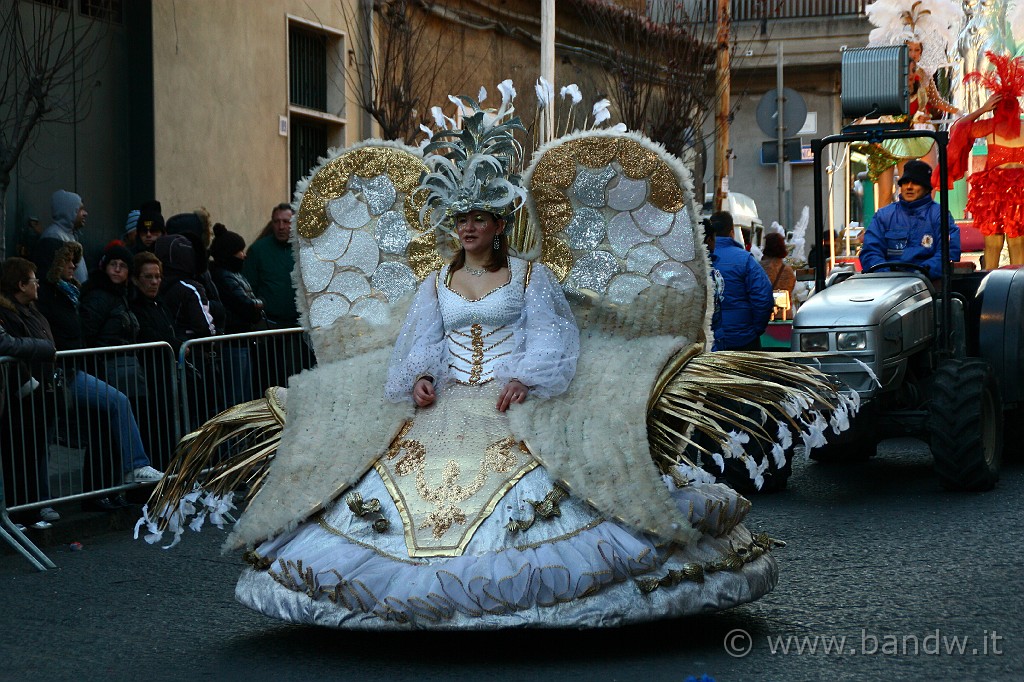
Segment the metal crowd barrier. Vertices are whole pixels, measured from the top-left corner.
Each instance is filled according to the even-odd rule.
[[[173,349],[164,342],[58,352],[55,362],[31,367],[32,377],[22,376],[24,364],[4,362],[3,402],[7,405],[2,420],[4,427],[0,443],[7,488],[6,504],[10,511],[32,510],[52,505],[54,500],[64,501],[115,493],[133,486],[133,481],[124,479],[127,471],[147,463],[159,470],[169,462],[181,433]]]
[[[65,502],[109,495],[137,486],[125,473],[144,463],[165,471],[180,438],[226,408],[261,397],[268,387],[287,384],[288,377],[315,365],[314,355],[301,327],[194,339],[183,344],[177,358],[168,343],[152,343],[58,352],[54,363],[32,365],[29,374],[18,360],[0,356],[0,536],[41,570],[54,565],[11,521],[7,512],[26,513]],[[225,453],[244,444],[227,443]]]
[[[286,386],[289,377],[315,365],[315,357],[302,328],[285,329],[206,337],[190,340],[181,345],[178,361],[179,383],[182,388],[181,404],[184,433],[190,432],[218,413],[232,406],[262,397],[267,389],[273,386]]]
[[[3,522],[11,529],[8,512],[27,513],[60,503],[113,494],[138,485],[128,474],[132,469],[148,464],[160,469],[168,463],[181,433],[173,349],[164,342],[58,352],[53,362],[25,364],[6,357],[0,364],[0,400],[5,407],[0,418],[0,464],[4,481]],[[12,538],[0,536],[21,551],[23,534],[8,533]],[[45,559],[45,555],[29,547],[30,554]]]

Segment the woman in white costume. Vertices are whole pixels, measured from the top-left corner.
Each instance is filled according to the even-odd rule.
[[[378,141],[328,160],[305,186],[296,224],[301,290],[320,365],[292,379],[286,393],[271,389],[266,399],[231,409],[185,439],[170,478],[154,494],[147,541],[156,542],[164,529],[180,535],[191,514],[217,516],[226,508],[214,496],[190,489],[217,444],[238,433],[236,426],[282,432],[255,448],[278,453],[225,548],[249,550],[235,596],[248,607],[286,621],[356,629],[491,629],[509,627],[600,627],[718,610],[758,599],[777,584],[777,567],[768,536],[754,536],[741,524],[750,502],[681,459],[660,467],[654,463],[655,442],[690,443],[690,431],[667,420],[660,441],[649,429],[655,394],[665,393],[667,379],[688,371],[697,387],[679,393],[691,408],[724,390],[748,405],[775,404],[771,425],[710,406],[700,428],[714,431],[723,456],[743,458],[754,477],[764,477],[768,464],[746,459],[737,430],[763,433],[779,419],[779,437],[790,438],[782,421],[820,435],[823,411],[841,402],[828,382],[808,367],[792,372],[783,388],[764,379],[778,376],[780,364],[743,355],[700,353],[704,345],[664,331],[681,315],[693,315],[703,330],[710,317],[703,307],[688,312],[678,301],[705,302],[707,284],[670,270],[696,299],[667,286],[650,286],[630,306],[580,307],[582,336],[559,279],[546,265],[509,255],[513,218],[528,196],[515,173],[518,121],[480,110],[466,113],[460,129],[440,131],[418,159],[417,151]],[[402,261],[371,258],[373,291],[386,291],[412,265],[427,263],[402,325],[370,324],[376,292],[349,305],[329,282],[351,281],[354,245],[363,238],[347,229],[376,215],[375,244]],[[652,142],[606,134],[574,142],[592,156],[596,144],[621,149],[624,168],[637,158],[653,171],[662,167]],[[707,279],[707,262],[689,218],[692,203],[679,201],[677,219],[689,240],[679,249]],[[414,241],[391,240],[387,221],[415,221],[417,213],[429,226]],[[715,387],[729,363],[767,367],[758,377]],[[419,249],[449,238],[458,250],[447,263]],[[590,270],[573,269],[565,281],[600,286]],[[241,473],[215,477],[212,488],[232,490]],[[685,187],[670,173],[656,177],[656,187]],[[581,182],[610,182],[609,173],[580,173]],[[399,215],[402,191],[421,203]],[[401,170],[407,161],[424,169],[415,176]],[[647,192],[637,181],[621,182],[623,189]],[[339,239],[349,246],[337,257],[331,249]],[[548,253],[570,253],[546,241]],[[603,250],[593,262],[606,262],[612,252]],[[662,204],[676,195],[658,189]],[[399,193],[384,187],[386,173]],[[635,316],[645,305],[656,313]],[[659,234],[676,239],[667,225]],[[344,183],[329,173],[346,172]]]

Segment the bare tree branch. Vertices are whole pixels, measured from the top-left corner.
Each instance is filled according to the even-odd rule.
[[[443,73],[446,86],[452,86],[453,76],[457,86],[464,78],[451,72],[457,42],[448,39],[430,23],[432,3],[428,0],[373,0],[374,40],[369,45],[367,33],[345,5],[341,5],[349,35],[353,37],[354,47],[349,53],[349,65],[338,65],[344,72],[348,86],[355,95],[358,105],[380,125],[382,136],[412,144],[420,134],[419,124],[429,122],[429,107],[442,93],[437,92]],[[372,87],[364,89],[359,78],[368,71]]]
[[[83,107],[88,90],[81,85],[91,80],[100,67],[93,59],[101,44],[104,32],[102,22],[93,20],[75,22],[76,2],[69,2],[67,9],[61,9],[56,2],[23,2],[19,0],[0,0],[0,45],[0,150],[0,260],[6,256],[6,193],[10,184],[12,171],[42,125],[49,123],[78,123],[84,116]]]

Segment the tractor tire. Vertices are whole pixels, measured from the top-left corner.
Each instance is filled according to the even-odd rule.
[[[947,490],[964,491],[983,491],[992,489],[998,480],[1004,445],[1002,405],[997,381],[992,367],[984,360],[969,358],[945,360],[935,371],[930,382],[928,429],[935,470],[941,486]]]

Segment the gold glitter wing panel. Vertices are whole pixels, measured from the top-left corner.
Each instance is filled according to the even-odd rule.
[[[678,303],[688,314],[678,320],[674,333],[692,340],[708,337],[709,263],[697,217],[691,173],[682,162],[655,143],[638,133],[619,133],[607,130],[576,132],[539,148],[523,179],[529,190],[530,223],[539,228],[541,260],[558,276],[571,300],[599,298],[613,304],[632,304],[641,293],[656,285],[679,291]],[[530,234],[521,236],[523,251],[531,251]]]
[[[429,273],[440,268],[443,262],[434,231],[419,221],[425,195],[417,190],[421,175],[427,170],[419,149],[394,142],[371,140],[332,153],[298,186],[294,241],[297,261],[296,284],[305,326],[311,331],[328,327],[348,315],[379,324],[389,319],[390,306],[412,292]]]

